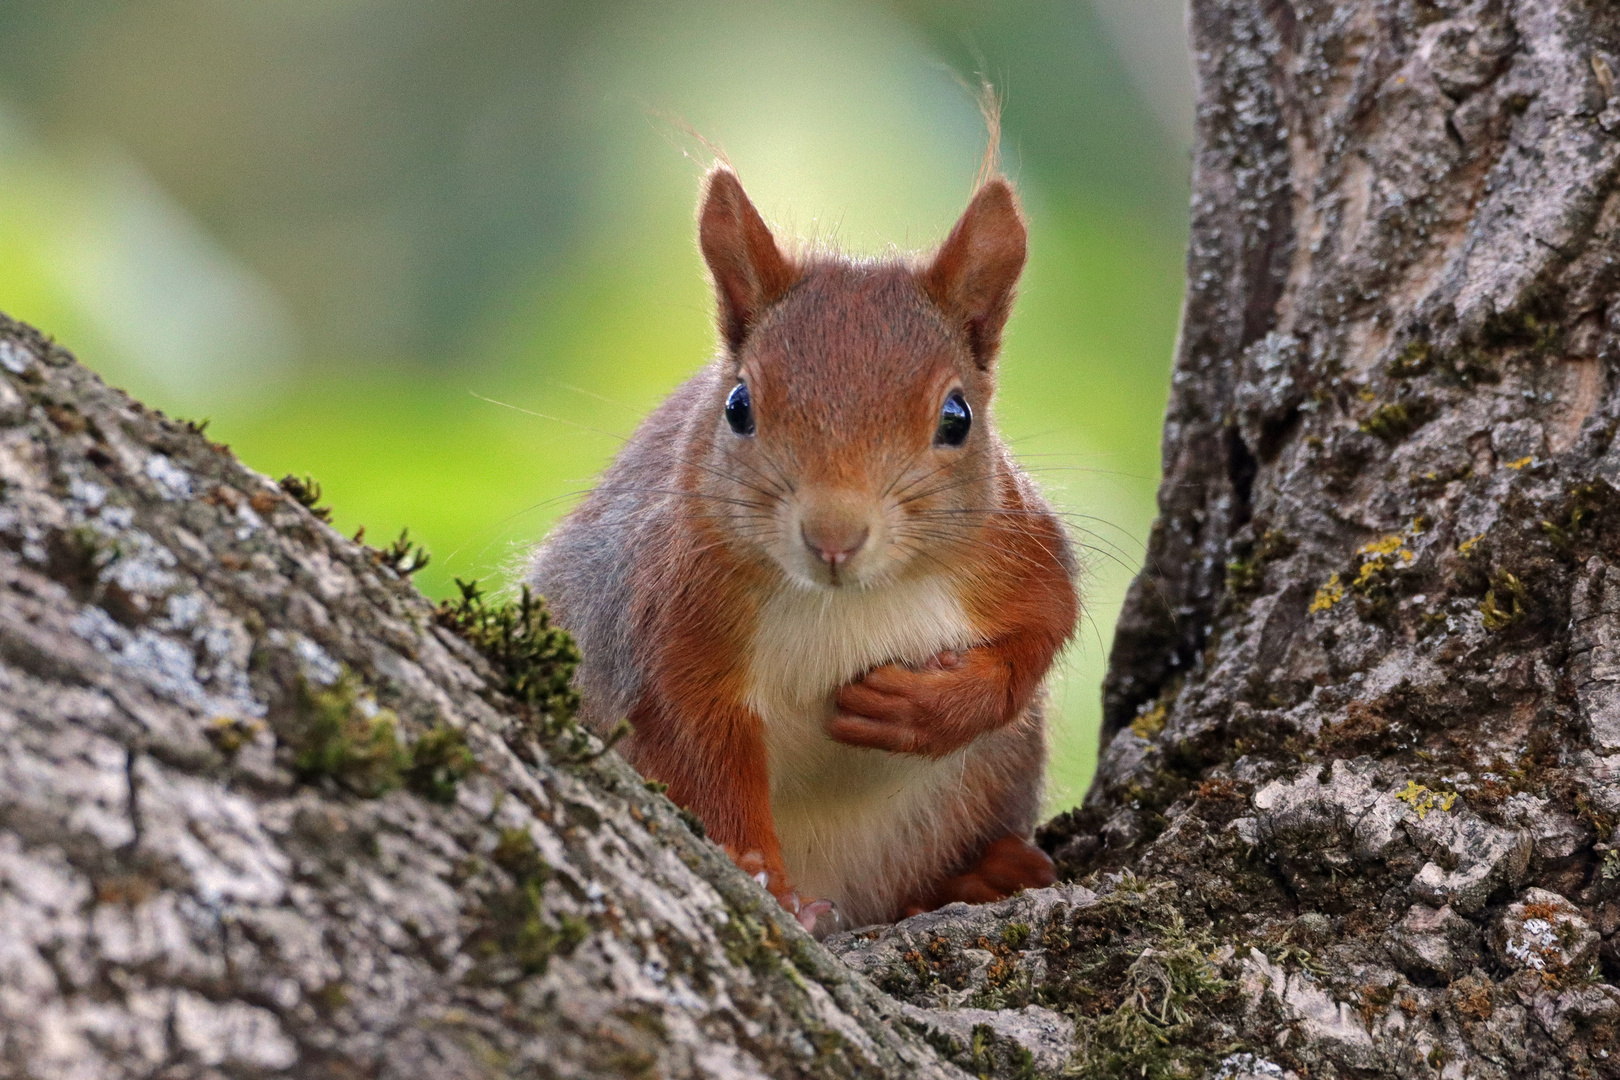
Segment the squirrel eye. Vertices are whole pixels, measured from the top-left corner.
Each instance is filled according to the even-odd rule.
[[[960,447],[965,441],[971,428],[972,412],[961,391],[953,390],[946,399],[942,407],[938,426],[935,437],[935,444],[955,447]]]
[[[725,405],[725,416],[732,430],[739,435],[753,435],[755,431],[755,423],[749,390],[746,382],[739,382],[728,395]]]

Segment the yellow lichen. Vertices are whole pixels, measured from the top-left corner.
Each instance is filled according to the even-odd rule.
[[[1341,582],[1339,573],[1335,572],[1318,590],[1309,609],[1309,614],[1314,614],[1327,611],[1344,598],[1345,590]]]
[[[232,757],[245,746],[252,741],[263,728],[263,724],[222,715],[215,718],[205,733],[211,743],[225,756]]]
[[[1457,550],[1458,554],[1464,558],[1469,558],[1480,541],[1484,539],[1485,534],[1480,534],[1465,541],[1458,546]]]
[[[1437,792],[1410,779],[1405,789],[1394,796],[1407,804],[1416,812],[1421,821],[1431,810],[1438,809],[1444,812],[1450,812],[1458,797],[1457,793],[1453,791]]]
[[[1359,548],[1357,554],[1362,555],[1390,555],[1402,547],[1403,541],[1401,534],[1396,533],[1387,535],[1375,541],[1368,542]]]
[[[1389,534],[1381,538],[1363,545],[1357,552],[1357,557],[1363,557],[1351,586],[1354,590],[1364,593],[1376,583],[1379,573],[1396,567],[1410,565],[1415,559],[1415,554],[1404,546],[1404,537],[1400,534]]]
[[[1534,461],[1533,456],[1527,456],[1515,461],[1505,463],[1505,467],[1514,470],[1521,470],[1529,465]]]
[[[1130,725],[1130,729],[1139,736],[1145,739],[1151,739],[1159,734],[1163,730],[1167,715],[1167,705],[1161,700],[1138,716]]]

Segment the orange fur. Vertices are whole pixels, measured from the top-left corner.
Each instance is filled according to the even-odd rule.
[[[747,647],[740,632],[747,625],[749,570],[713,547],[713,527],[698,526],[688,535],[671,536],[672,552],[679,552],[672,567],[649,567],[640,590],[637,617],[646,621],[658,644],[650,663],[648,688],[629,713],[633,731],[624,752],[646,775],[668,784],[668,797],[702,819],[709,836],[741,864],[750,859],[752,872],[765,871],[771,892],[783,900],[791,893],[771,815],[769,779],[760,719],[742,702],[742,672],[733,659]]]
[[[971,869],[943,880],[927,894],[910,900],[903,907],[907,916],[932,910],[952,902],[985,903],[1002,899],[1024,888],[1042,888],[1052,885],[1056,879],[1052,859],[1020,837],[1010,835],[999,838],[988,845]]]

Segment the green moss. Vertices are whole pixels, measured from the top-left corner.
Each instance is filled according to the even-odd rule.
[[[400,745],[397,735],[397,717],[387,709],[366,710],[361,704],[359,680],[345,668],[331,688],[317,688],[300,679],[294,727],[286,741],[293,754],[293,770],[300,780],[307,783],[330,778],[362,797],[375,797],[399,785],[402,771],[411,763],[408,752]]]
[[[1255,545],[1255,556],[1262,564],[1291,555],[1298,548],[1298,542],[1279,529],[1267,529]]]
[[[1391,444],[1400,442],[1428,420],[1432,414],[1432,406],[1420,399],[1391,402],[1379,406],[1358,425],[1361,431],[1371,434]]]
[[[1168,705],[1162,699],[1154,703],[1135,718],[1129,726],[1131,731],[1142,738],[1150,740],[1156,737],[1162,732],[1166,722],[1168,711]]]
[[[66,529],[51,530],[47,538],[47,572],[52,579],[66,586],[82,599],[91,599],[98,591],[97,587],[102,571],[120,558],[122,553],[118,540],[103,535],[89,525],[81,525]]]
[[[1209,959],[1215,944],[1207,930],[1191,930],[1178,910],[1165,907],[1164,898],[1153,891],[1121,896],[1117,893],[1103,901],[1117,910],[1097,913],[1099,921],[1113,914],[1124,948],[1106,950],[1087,975],[1092,998],[1075,1010],[1078,1050],[1072,1074],[1102,1080],[1125,1076],[1154,1080],[1177,1080],[1203,1075],[1215,1058],[1218,1025],[1211,1023],[1230,1001],[1235,987]],[[1147,926],[1131,927],[1132,919],[1151,918]]]
[[[490,603],[476,582],[457,580],[460,598],[441,604],[436,613],[437,622],[463,637],[489,661],[500,681],[500,690],[515,701],[538,734],[581,744],[585,741],[574,722],[580,695],[570,684],[581,655],[565,631],[552,626],[544,601],[524,586],[516,603]]]
[[[1035,936],[1034,927],[1009,923],[996,938],[962,941],[941,933],[920,938],[877,977],[884,990],[910,1001],[964,988],[979,968],[965,951],[984,950],[994,957],[977,992],[965,1002],[972,1007],[1018,1009],[1035,1003],[1064,1013],[1075,1022],[1077,1052],[1064,1075],[1113,1080],[1118,1077],[1176,1080],[1201,1076],[1221,1056],[1233,1049],[1231,1020],[1243,1005],[1236,991],[1237,955],[1247,953],[1248,944],[1232,941],[1211,922],[1205,898],[1188,891],[1184,882],[1121,873],[1105,878],[1108,887],[1096,902],[1075,909],[1061,903],[1042,916],[1039,934],[1045,974],[1037,982],[1020,973],[1018,950]],[[1027,1076],[1033,1069],[1013,1045],[988,1030],[974,1030],[969,1040],[933,1035],[928,1038],[944,1056],[976,1075]]]
[[[223,716],[219,716],[211,723],[205,733],[211,744],[228,759],[234,759],[241,749],[253,740],[263,727],[258,722]]]
[[[340,981],[329,981],[311,993],[308,998],[321,1015],[328,1017],[349,1004],[350,999],[346,985]]]
[[[1386,371],[1392,378],[1409,379],[1425,373],[1432,367],[1436,350],[1427,342],[1420,339],[1408,343],[1394,360],[1386,367]]]
[[[1448,354],[1439,368],[1445,380],[1466,390],[1484,384],[1498,384],[1502,377],[1486,355],[1474,349],[1463,348]]]
[[[1479,606],[1485,628],[1494,632],[1503,630],[1519,621],[1525,615],[1525,605],[1529,599],[1527,590],[1516,576],[1504,570],[1498,570],[1491,576],[1491,585]]]
[[[722,945],[730,961],[735,965],[745,967],[759,975],[783,971],[785,957],[784,944],[779,933],[770,921],[757,919],[745,912],[734,912],[721,931]]]
[[[1225,566],[1225,581],[1230,592],[1235,595],[1246,595],[1256,591],[1261,580],[1261,569],[1253,559],[1234,558],[1227,560]]]
[[[461,731],[440,723],[421,736],[410,748],[410,763],[403,774],[406,786],[415,793],[431,801],[447,805],[454,802],[458,782],[476,769],[477,763]]]
[[[1232,558],[1227,561],[1225,578],[1228,595],[1235,598],[1246,597],[1258,592],[1263,582],[1264,568],[1271,562],[1292,554],[1298,543],[1278,529],[1267,530],[1257,541],[1241,544]]]
[[[676,810],[677,814],[695,836],[701,839],[706,836],[706,828],[703,822],[699,817],[683,807],[677,806]]]
[[[571,951],[589,935],[589,925],[577,916],[563,915],[548,921],[543,906],[543,890],[552,873],[526,829],[514,828],[503,830],[489,860],[509,875],[513,884],[487,898],[479,929],[469,938],[469,947],[485,961],[484,976],[496,982],[544,973],[551,957]]]
[[[965,1055],[959,1052],[953,1056],[967,1071],[983,1080],[993,1077],[1007,1077],[1011,1080],[1035,1080],[1036,1074],[1033,1056],[1026,1048],[998,1037],[992,1027],[986,1024],[974,1025],[971,1034],[971,1042]]]
[[[424,568],[431,562],[431,557],[423,545],[410,541],[408,528],[404,528],[397,539],[387,547],[375,550],[373,557],[378,564],[387,567],[402,577],[407,577]]]
[[[922,1032],[923,1039],[944,1059],[953,1061],[964,1053],[964,1047],[948,1034],[937,1029],[925,1028]]]
[[[609,1052],[601,1063],[614,1074],[632,1080],[657,1077],[659,1073],[659,1059],[656,1053],[645,1050],[621,1049]]]
[[[934,1028],[918,1027],[923,1039],[944,1059],[960,1067],[970,1075],[985,1080],[1004,1078],[1011,1080],[1036,1080],[1037,1075],[1033,1056],[1027,1048],[997,1035],[991,1025],[979,1024],[971,1029],[968,1045],[964,1045],[949,1033]]]
[[[1546,312],[1538,313],[1533,306],[1493,315],[1486,320],[1481,332],[1481,342],[1489,348],[1528,347],[1540,356],[1555,351],[1563,336],[1557,318]]]
[[[322,486],[309,475],[299,478],[289,473],[279,481],[279,485],[284,492],[295,501],[310,511],[315,517],[324,522],[330,522],[332,514],[331,508],[318,505],[322,495]]]
[[[676,805],[675,812],[697,838],[703,838],[706,834],[705,827],[701,819],[683,807]],[[656,794],[667,794],[669,784],[656,780],[647,779],[642,782],[647,790]]]
[[[517,881],[543,884],[549,878],[550,868],[541,857],[530,833],[524,828],[515,827],[502,830],[496,846],[490,853],[490,861],[507,873]]]
[[[1602,841],[1609,842],[1613,836],[1617,821],[1615,816],[1599,807],[1586,793],[1577,793],[1572,800],[1577,818],[1589,823]]]
[[[1437,492],[1453,481],[1469,479],[1472,475],[1472,466],[1468,464],[1459,464],[1425,471],[1408,477],[1408,484],[1413,488]]]
[[[1395,359],[1386,366],[1385,371],[1392,378],[1408,380],[1433,372],[1446,382],[1466,389],[1482,383],[1500,382],[1500,374],[1494,369],[1488,356],[1477,348],[1465,346],[1443,351],[1423,339],[1416,339],[1405,345]],[[1544,332],[1544,327],[1532,317],[1529,324],[1522,325],[1519,331],[1506,333],[1487,331],[1484,342],[1487,348],[1541,340],[1537,333],[1522,333],[1530,324]]]
[[[544,918],[541,889],[538,884],[528,883],[500,893],[489,901],[486,908],[492,931],[478,943],[478,949],[485,957],[509,960],[523,976],[543,974],[552,956],[577,945],[586,935],[586,930],[577,919],[564,920],[561,926],[554,926]]]
[[[1597,483],[1581,483],[1570,488],[1560,513],[1539,523],[1542,531],[1557,552],[1567,558],[1573,555],[1576,544],[1598,519],[1602,508],[1600,487]]]

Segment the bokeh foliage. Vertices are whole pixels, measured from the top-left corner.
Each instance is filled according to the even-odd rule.
[[[432,595],[454,595],[453,579],[501,575],[586,486],[645,411],[711,353],[710,302],[693,238],[692,200],[709,151],[688,128],[724,146],[761,208],[787,231],[864,253],[937,241],[966,201],[984,132],[965,79],[982,70],[1007,95],[1005,158],[1031,212],[1031,263],[1005,349],[999,423],[1071,518],[1088,550],[1088,622],[1056,693],[1053,806],[1077,796],[1093,762],[1098,684],[1115,611],[1151,519],[1160,422],[1180,295],[1187,165],[1175,126],[1152,108],[1153,60],[1124,46],[1137,18],[1176,0],[924,0],[727,3],[291,0],[240,5],[219,0],[60,0],[49,5],[0,0],[0,310],[47,328],[109,378],[166,411],[213,419],[209,430],[262,472],[317,476],[341,528],[385,540],[407,525],[435,556],[415,580]],[[1175,64],[1179,42],[1167,42],[1158,62]]]

